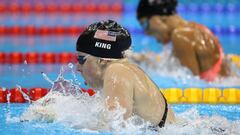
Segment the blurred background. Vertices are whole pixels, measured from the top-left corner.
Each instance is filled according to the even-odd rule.
[[[0,3],[0,87],[6,87],[8,88],[15,87],[17,84],[27,88],[34,87],[49,87],[52,85],[45,80],[41,73],[42,72],[46,73],[50,79],[55,80],[59,72],[61,65],[66,65],[70,62],[76,62],[74,55],[75,53],[75,44],[78,37],[86,26],[97,21],[109,19],[115,20],[128,29],[132,35],[133,44],[133,51],[138,52],[148,51],[161,52],[162,48],[160,44],[155,39],[144,34],[136,18],[136,8],[139,0],[50,0],[43,0],[39,1],[33,0],[1,0]],[[218,36],[226,54],[240,55],[240,0],[179,0],[179,4],[177,9],[179,14],[184,18],[190,21],[195,21],[207,26]],[[66,78],[71,78],[71,71],[67,71]],[[83,80],[78,76],[79,81]]]

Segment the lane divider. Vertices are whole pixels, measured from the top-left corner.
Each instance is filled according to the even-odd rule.
[[[0,103],[4,103],[8,102],[8,95],[10,96],[9,98],[9,102],[14,103],[24,103],[29,102],[24,97],[22,93],[23,92],[28,96],[31,101],[35,101],[45,96],[49,91],[49,89],[45,88],[39,88],[39,87],[27,89],[25,88],[21,88],[21,92],[18,88],[15,88],[7,89],[0,87]],[[82,88],[82,92],[84,93],[88,93],[90,95],[88,96],[93,96],[95,93],[95,91],[91,89],[86,89]]]
[[[240,88],[227,88],[223,89],[217,88],[188,88],[184,89],[178,88],[167,88],[165,89],[160,89],[163,93],[167,99],[169,103],[181,103],[198,104],[202,103],[209,104],[240,104]],[[10,94],[10,102],[15,103],[22,103],[27,102],[23,95],[22,94],[17,88],[13,88],[9,90],[0,87],[0,103],[6,103],[7,101],[7,96],[9,92]],[[41,98],[47,94],[49,90],[50,89],[44,88],[30,88],[29,90],[25,88],[22,88],[22,91],[30,97],[30,100],[35,101]],[[88,96],[93,96],[95,93],[95,91],[91,89],[86,89],[82,88],[82,92],[86,92],[90,95]]]
[[[220,3],[211,4],[207,3],[201,3],[201,4],[196,2],[190,3],[184,3],[184,4],[180,2],[177,7],[178,14],[179,13],[196,13],[194,14],[198,13],[202,14],[203,13],[219,13],[221,15],[228,13],[231,14],[239,13],[240,9],[240,8],[239,4],[235,3],[230,3],[226,4]],[[125,5],[124,6],[124,12],[127,13],[136,13],[135,4],[127,4]]]
[[[23,95],[18,89],[19,88],[11,88],[13,89],[9,89],[11,90],[9,91],[11,95],[10,98],[10,102],[15,103],[22,103],[26,102],[26,101]],[[25,88],[20,89],[22,90],[22,93],[23,91],[26,95],[28,92],[29,91]]]
[[[180,3],[178,7],[178,11],[181,12],[194,12],[205,13],[209,12],[210,14],[210,12],[225,13],[238,13],[240,10],[240,9],[239,5],[235,3],[236,4],[232,3],[224,4],[218,3],[212,4],[206,3],[202,4],[196,3],[191,3],[184,5]]]
[[[45,88],[33,88],[29,89],[29,91],[28,95],[29,95],[31,100],[35,101],[43,97],[47,94],[49,90]]]
[[[40,53],[34,52],[20,53],[22,52],[14,52],[8,53],[0,52],[0,65],[3,64],[40,64],[54,64],[58,63],[61,64],[67,64],[71,62],[74,63],[78,62],[77,61],[76,53],[64,52],[59,53],[47,52]]]
[[[184,89],[176,88],[169,88],[165,89],[160,89],[163,93],[168,101],[168,102],[173,104],[178,103],[198,104],[204,103],[207,104],[240,104],[240,88],[227,88],[223,89],[217,88],[188,88]]]
[[[96,4],[98,3],[79,4],[73,4],[71,5],[67,3],[63,4],[55,4],[49,3],[46,5],[43,4],[39,2],[35,4],[26,3],[22,4],[19,4],[14,2],[10,4],[2,3],[0,3],[0,14],[7,13],[51,13],[95,13],[120,13],[123,11],[123,7],[122,3],[118,2],[112,3],[113,4],[104,3]]]
[[[79,35],[85,28],[86,27],[72,26],[58,26],[54,27],[46,26],[37,27],[33,26],[2,26],[1,24],[0,29],[0,35],[9,35],[13,36],[26,35],[45,35]]]
[[[33,4],[25,2],[22,4],[14,2],[10,3],[12,4],[4,3],[0,3],[0,14],[3,13],[27,13],[31,12],[32,13],[77,13],[82,12],[87,13],[85,12],[92,13],[103,13],[110,12],[115,13],[128,12],[135,12],[135,8],[134,4],[130,5],[125,5],[125,6],[120,2],[115,2],[111,4],[107,3],[103,3],[97,4],[98,3],[78,4],[71,4],[67,3],[55,4],[50,2],[50,3],[45,4],[41,2],[38,2]],[[179,3],[178,10],[180,12],[208,12],[229,13],[237,13],[240,11],[240,7],[238,5],[229,3],[228,5],[222,4],[212,5],[207,3],[201,4],[200,5],[195,3],[185,4],[187,5]]]
[[[78,35],[85,30],[86,27],[84,26],[53,26],[55,27],[49,26],[33,26],[29,25],[25,26],[5,26],[1,25],[0,28],[0,35],[5,36],[7,35],[10,36],[29,35],[27,36],[42,35],[40,36],[50,35]],[[229,35],[227,34],[235,35],[240,34],[240,28],[236,26],[231,26],[225,27],[215,26],[209,29],[216,34]],[[128,28],[130,32],[131,33],[138,34],[142,34],[144,33],[143,29],[135,28]]]
[[[0,65],[3,64],[22,64],[25,62],[28,64],[54,64],[58,63],[63,64],[67,64],[71,62],[73,63],[77,62],[77,60],[76,53],[64,52],[59,53],[47,52],[42,53],[34,52],[20,53],[22,52],[12,52],[10,53],[0,52]],[[230,54],[228,54],[227,57],[235,64],[240,68],[240,55]],[[158,55],[154,58],[158,61],[162,60],[161,59],[159,55]]]
[[[237,65],[237,67],[239,67],[240,69],[240,56],[239,55],[231,54],[229,55],[228,56],[233,63]]]

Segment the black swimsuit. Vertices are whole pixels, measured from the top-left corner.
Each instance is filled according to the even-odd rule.
[[[158,125],[160,128],[164,127],[166,121],[168,109],[168,106],[167,101],[163,94],[161,93],[163,96],[165,103],[165,109],[164,114],[162,118],[162,119]]]

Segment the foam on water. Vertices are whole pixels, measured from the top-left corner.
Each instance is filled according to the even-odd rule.
[[[222,135],[230,135],[228,134],[235,135],[239,135],[240,133],[239,131],[240,127],[240,122],[239,120],[235,121],[230,121],[223,117],[215,115],[216,116],[200,116],[198,111],[194,108],[191,109],[183,113],[177,115],[178,119],[178,122],[175,124],[169,125],[164,128],[161,133],[168,135],[172,134],[181,135],[186,135],[184,134],[191,135],[217,135],[215,134]]]
[[[30,106],[21,117],[21,121],[33,121],[37,120],[49,122],[59,122],[71,127],[78,129],[86,129],[102,131],[102,130],[107,131],[119,132],[125,127],[130,127],[126,125],[127,121],[133,121],[136,119],[140,119],[137,121],[141,121],[141,118],[133,117],[126,121],[123,118],[123,114],[125,113],[125,109],[121,108],[117,101],[116,103],[117,107],[116,110],[109,110],[105,108],[105,104],[106,100],[102,98],[101,94],[102,93],[98,91],[95,95],[91,97],[86,93],[82,93],[78,85],[74,84],[72,80],[68,80],[63,77],[64,69],[62,67],[60,73],[56,81],[52,81],[48,78],[46,74],[43,73],[44,78],[48,81],[53,85],[49,93],[43,98],[37,101],[30,105]],[[72,68],[71,66],[68,68]]]
[[[170,45],[168,45],[163,47],[163,51],[159,54],[160,58],[161,58],[160,61],[156,60],[156,56],[158,55],[150,52],[146,55],[149,59],[150,60],[146,63],[141,63],[140,66],[146,71],[150,74],[156,74],[156,72],[159,76],[171,78],[179,83],[190,85],[193,85],[200,84],[204,86],[221,86],[225,87],[230,86],[239,86],[240,84],[240,69],[233,63],[231,63],[230,67],[231,71],[231,75],[228,77],[222,78],[218,78],[213,82],[207,82],[203,80],[201,80],[198,76],[194,76],[191,71],[187,68],[181,65],[179,60],[172,56],[172,49]]]
[[[99,91],[92,97],[87,94],[88,93],[76,92],[81,90],[71,81],[63,78],[63,74],[64,70],[62,69],[59,76],[56,81],[53,81],[53,85],[51,91],[43,98],[37,101],[32,103],[20,117],[21,121],[35,121],[59,123],[64,125],[67,127],[72,128],[77,130],[81,130],[81,132],[92,132],[97,134],[103,131],[109,132],[113,134],[154,134],[173,135],[171,134],[180,135],[202,135],[209,134],[216,135],[214,134],[227,135],[231,134],[235,135],[239,135],[240,127],[240,120],[233,121],[229,120],[224,117],[220,116],[201,116],[195,107],[177,115],[178,120],[173,124],[166,124],[165,128],[159,129],[155,129],[149,128],[150,124],[137,116],[133,116],[126,120],[124,120],[123,115],[126,110],[120,107],[116,99],[117,106],[115,110],[110,110],[106,109],[105,104],[107,99],[103,99],[102,96],[101,91]],[[58,83],[63,83],[61,82],[66,82],[60,88]]]
[[[49,101],[47,104],[42,100],[36,103],[31,105],[22,116],[21,119],[30,120],[37,120],[49,122],[54,122],[61,123],[67,126],[75,129],[80,130],[86,131],[87,130],[100,132],[103,131],[108,131],[115,134],[159,134],[168,135],[172,134],[179,135],[190,134],[188,135],[223,134],[221,135],[228,134],[238,135],[240,127],[240,121],[230,121],[223,117],[219,116],[200,116],[196,109],[192,109],[185,112],[177,115],[178,119],[177,123],[173,124],[168,124],[163,128],[158,131],[155,131],[148,127],[149,123],[145,122],[137,116],[132,117],[125,121],[123,118],[124,109],[120,108],[114,111],[108,111],[104,106],[104,101],[101,97],[99,93],[92,97],[87,96],[89,95],[82,95],[77,98],[72,96],[64,96],[58,93],[53,92],[48,95],[45,100],[50,98],[52,99],[51,104]]]

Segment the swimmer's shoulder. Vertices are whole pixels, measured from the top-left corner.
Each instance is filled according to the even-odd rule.
[[[129,67],[129,63],[119,63],[117,62],[115,63],[116,62],[112,63],[106,68],[105,75],[110,75],[110,76],[114,75],[123,76],[129,77],[129,75],[131,72],[130,68]]]
[[[197,30],[189,24],[189,25],[180,26],[174,29],[172,33],[172,37],[171,35],[172,40],[179,40],[177,41],[186,40],[192,40],[196,38],[194,37],[196,34]]]
[[[201,42],[204,40],[208,39],[209,38],[212,39],[209,37],[205,37],[209,35],[205,35],[203,31],[199,28],[196,26],[199,24],[195,23],[189,23],[186,25],[175,28],[173,32],[171,37],[173,42],[177,43],[181,42],[186,43],[188,42],[192,45],[196,47],[197,46],[201,46]]]
[[[111,87],[116,87],[115,90],[118,90],[118,88],[123,88],[123,86],[125,90],[128,90],[133,87],[133,83],[132,83],[134,79],[133,76],[132,72],[125,64],[121,63],[111,63],[106,69],[104,73],[103,79],[104,81],[104,87],[104,91],[109,90],[108,88],[110,87],[111,90],[113,89]]]
[[[175,49],[177,48],[181,48],[181,49],[190,47],[191,45],[192,47],[192,42],[193,44],[196,40],[194,39],[196,39],[195,34],[196,36],[196,32],[192,27],[186,26],[180,26],[182,27],[178,27],[174,29],[171,36],[171,40]]]

